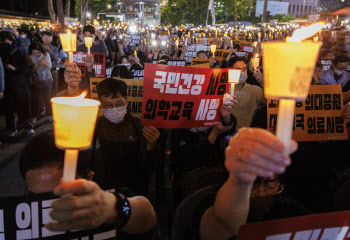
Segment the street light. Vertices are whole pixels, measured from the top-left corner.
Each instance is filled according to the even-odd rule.
[[[109,9],[113,8],[112,7],[111,4],[108,4],[107,7]]]

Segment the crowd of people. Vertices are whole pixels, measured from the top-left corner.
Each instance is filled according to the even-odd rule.
[[[172,219],[176,214],[176,208],[199,191],[214,185],[216,190],[207,196],[195,209],[185,239],[234,239],[243,224],[304,215],[350,209],[348,201],[349,163],[342,155],[349,147],[349,140],[337,141],[291,142],[290,152],[286,153],[284,145],[274,134],[274,130],[267,127],[267,101],[264,95],[263,56],[263,41],[283,41],[292,34],[293,29],[234,31],[222,28],[218,36],[216,30],[192,29],[164,26],[154,30],[139,30],[140,44],[133,46],[127,44],[126,35],[131,34],[130,26],[112,27],[104,33],[89,24],[77,31],[77,52],[88,52],[83,37],[93,37],[92,53],[104,53],[106,68],[111,68],[111,74],[96,87],[103,114],[97,120],[91,149],[80,152],[77,170],[78,181],[61,183],[63,169],[64,151],[56,149],[52,130],[33,137],[23,150],[20,157],[20,171],[26,183],[26,194],[52,192],[63,197],[52,203],[51,217],[56,221],[45,226],[52,231],[64,231],[95,228],[103,224],[114,224],[118,232],[118,239],[159,239],[166,228],[170,232]],[[128,98],[127,79],[138,78],[134,72],[143,70],[145,63],[167,64],[173,60],[186,61],[186,66],[191,65],[186,54],[192,44],[202,43],[201,38],[212,38],[212,43],[219,49],[229,50],[221,62],[204,50],[198,51],[193,58],[208,59],[208,67],[236,69],[242,71],[230,100],[221,107],[221,124],[211,127],[174,129],[158,129],[153,126],[142,126],[141,119],[127,112]],[[55,96],[78,96],[83,91],[90,90],[90,79],[96,76],[92,54],[83,58],[86,68],[85,78],[76,63],[68,61],[68,54],[62,48],[58,31],[35,31],[28,32],[0,31],[0,98],[4,102],[7,134],[11,137],[16,136],[19,122],[28,134],[33,136],[37,119],[46,116],[48,121],[53,121],[50,99]],[[343,116],[346,123],[350,123],[350,81],[349,62],[350,52],[333,52],[329,32],[345,29],[323,29],[317,36],[323,43],[314,72],[311,85],[341,85],[343,93]],[[104,192],[101,186],[112,182],[116,187],[116,193]],[[258,54],[260,58],[259,67],[253,67],[251,59]],[[246,45],[254,49],[243,56],[238,56]],[[164,210],[168,215],[168,222],[164,224]],[[168,32],[167,40],[161,37],[163,32]]]

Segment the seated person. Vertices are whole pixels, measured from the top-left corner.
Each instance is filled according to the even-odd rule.
[[[233,97],[229,103],[222,105],[220,112],[222,117],[222,121],[219,125],[212,127],[177,129],[172,129],[168,142],[168,146],[170,153],[170,162],[172,170],[172,176],[174,193],[177,204],[192,193],[205,187],[217,183],[221,178],[225,179],[226,173],[224,166],[224,150],[227,144],[226,137],[234,132],[236,128],[236,118],[232,113],[236,102]]]
[[[270,220],[304,215],[312,213],[300,204],[292,199],[277,196],[283,188],[278,180],[275,176],[283,173],[287,167],[291,162],[289,155],[284,153],[285,149],[282,142],[275,136],[266,130],[255,128],[242,128],[235,136],[231,138],[225,152],[226,157],[225,162],[225,166],[229,174],[229,176],[224,184],[220,186],[216,196],[209,196],[207,202],[205,199],[198,208],[194,217],[194,233],[191,239],[213,239],[217,240],[224,239],[233,239],[237,234],[240,227],[248,222],[253,222]],[[289,154],[294,152],[298,149],[296,142],[292,140]]]
[[[88,151],[81,151],[79,154],[77,168],[77,180],[60,184],[63,173],[64,157],[65,151],[58,149],[55,145],[55,141],[53,132],[49,131],[35,137],[27,144],[20,155],[19,164],[21,173],[26,183],[27,193],[41,193],[53,191],[55,195],[64,196],[52,202],[52,208],[50,215],[56,222],[47,223],[46,228],[52,231],[87,230],[96,228],[103,224],[112,224],[116,226],[117,230],[117,239],[154,239],[149,237],[154,230],[156,222],[156,215],[151,204],[145,197],[139,196],[135,196],[130,190],[119,183],[116,183],[116,193],[105,192],[96,183],[92,181],[94,174],[89,167],[90,158],[88,156]],[[121,204],[122,202],[132,209],[128,212],[119,210],[124,210]]]
[[[158,130],[152,126],[142,126],[140,118],[134,117],[126,110],[128,105],[127,96],[127,85],[124,81],[114,78],[108,78],[99,83],[97,90],[103,113],[97,120],[95,131],[93,154],[93,167],[96,174],[96,181],[100,183],[107,181],[117,180],[123,183],[137,194],[142,195],[146,195],[148,190],[148,180],[154,167],[159,152],[156,148],[158,138],[160,134]],[[70,72],[74,67],[66,68],[65,76],[65,80],[72,92],[79,93],[79,83],[80,79],[74,75],[72,79]]]

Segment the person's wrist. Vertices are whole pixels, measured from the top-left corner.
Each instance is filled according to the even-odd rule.
[[[103,192],[105,201],[105,211],[103,212],[106,212],[105,221],[106,224],[110,224],[111,225],[116,223],[118,212],[116,207],[118,203],[117,204],[118,198],[114,194],[107,192]]]
[[[87,71],[89,72],[93,72],[93,66],[89,67],[91,66],[87,67]]]

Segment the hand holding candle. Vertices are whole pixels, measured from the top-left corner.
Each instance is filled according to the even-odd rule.
[[[55,143],[58,148],[65,150],[65,159],[63,171],[63,182],[71,181],[75,180],[78,151],[87,149],[91,146],[98,110],[100,103],[99,101],[84,98],[85,94],[84,92],[80,97],[59,97],[51,99],[53,112],[54,124]]]
[[[293,37],[285,43],[281,42],[264,43],[264,87],[264,94],[267,99],[280,99],[278,114],[276,135],[285,144],[285,152],[289,153],[290,142],[292,133],[295,105],[296,101],[301,101],[305,100],[308,94],[318,54],[321,44],[310,41],[304,42],[300,41],[311,36],[318,32],[322,28],[323,24],[315,24],[308,27],[296,30],[293,34]]]
[[[215,58],[216,46],[217,45],[210,45],[210,49],[213,54],[213,58]]]
[[[72,62],[73,62],[73,52],[77,51],[76,50],[76,46],[77,34],[71,34],[69,28],[67,34],[60,34],[60,37],[62,45],[63,51],[68,52],[69,54],[69,61]]]
[[[228,70],[229,78],[229,85],[230,83],[229,91],[231,96],[235,95],[234,94],[234,89],[235,83],[236,85],[239,81],[240,76],[241,72],[241,70],[234,69],[230,69]]]
[[[88,48],[88,53],[90,56],[90,49],[92,46],[93,38],[91,37],[84,37],[85,46]]]

